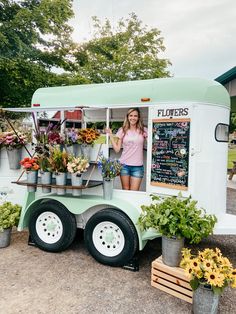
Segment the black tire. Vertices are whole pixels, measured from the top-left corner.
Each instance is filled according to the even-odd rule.
[[[138,241],[137,234],[135,228],[133,224],[130,220],[125,214],[118,210],[112,209],[105,209],[98,212],[91,217],[86,224],[84,238],[85,236],[85,243],[90,254],[100,263],[112,266],[122,266],[131,260],[135,253],[138,247]]]
[[[29,230],[32,241],[41,249],[45,251],[54,252],[59,252],[65,250],[73,241],[75,237],[77,228],[76,227],[76,220],[74,215],[69,212],[67,208],[63,205],[54,201],[42,203],[35,209],[32,212],[29,219]]]

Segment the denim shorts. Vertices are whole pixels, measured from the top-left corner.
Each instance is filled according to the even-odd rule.
[[[122,170],[121,168],[120,176],[130,176],[138,178],[143,178],[144,174],[144,167],[142,166],[135,166],[123,165]]]

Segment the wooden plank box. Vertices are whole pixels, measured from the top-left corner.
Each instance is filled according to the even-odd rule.
[[[171,267],[163,264],[161,256],[152,262],[151,279],[151,285],[156,288],[161,290],[185,301],[192,303],[192,296],[193,294],[192,289],[189,283],[189,280],[185,273],[184,269],[177,267]]]

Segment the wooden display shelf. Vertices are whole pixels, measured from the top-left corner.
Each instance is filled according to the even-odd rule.
[[[162,256],[152,262],[151,279],[151,285],[154,287],[174,296],[190,303],[192,303],[192,298],[193,294],[192,289],[189,283],[189,280],[185,273],[184,269],[177,267],[172,267],[165,265],[162,261]]]
[[[25,180],[17,181],[10,182],[12,183],[24,186],[28,186],[45,187],[57,188],[76,189],[84,189],[91,188],[102,185],[104,183],[101,181],[90,180],[87,184],[87,180],[83,180],[83,184],[80,186],[71,186],[71,180],[69,179],[67,179],[67,184],[65,185],[56,185],[55,179],[52,180],[52,184],[43,184],[41,183],[41,179],[39,176],[38,181],[38,183],[36,184],[29,183]]]

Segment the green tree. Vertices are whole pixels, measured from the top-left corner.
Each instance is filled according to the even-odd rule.
[[[39,87],[55,85],[58,77],[59,81],[64,81],[59,76],[51,72],[52,67],[59,67],[68,70],[73,69],[73,60],[71,60],[71,52],[75,48],[71,38],[72,29],[67,23],[69,19],[73,16],[72,5],[72,0],[27,0],[23,1],[15,0],[2,0],[0,3],[0,106],[25,106],[29,105],[33,92]]]
[[[230,122],[230,132],[236,131],[236,113],[232,113],[231,115]]]
[[[113,30],[111,23],[107,19],[103,25],[97,17],[93,17],[94,27],[94,38],[91,40],[79,46],[74,55],[78,63],[77,73],[83,76],[92,82],[96,83],[155,78],[171,76],[167,68],[171,63],[167,59],[160,57],[160,53],[164,52],[165,48],[163,42],[163,37],[160,36],[160,32],[157,28],[148,29],[146,25],[145,27],[133,12],[126,21],[122,19],[118,21],[116,29]]]

